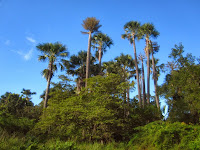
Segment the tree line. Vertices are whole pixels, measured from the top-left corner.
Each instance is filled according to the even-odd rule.
[[[126,62],[128,63],[133,63],[128,65],[130,68],[132,64],[132,68],[135,69],[137,81],[137,86],[138,96],[140,107],[144,107],[147,102],[148,106],[150,103],[150,54],[152,55],[152,59],[153,77],[155,90],[156,104],[159,110],[160,106],[159,97],[157,93],[157,72],[154,57],[154,53],[158,51],[159,47],[156,42],[153,42],[149,39],[152,37],[156,38],[160,33],[155,29],[154,25],[150,23],[146,23],[142,25],[136,21],[130,21],[124,25],[125,34],[122,34],[121,38],[126,39],[126,37],[133,46],[134,50],[134,59],[132,58],[134,62]],[[87,17],[83,22],[82,26],[87,32],[80,31],[81,33],[89,35],[88,42],[88,47],[86,60],[82,58],[82,65],[86,65],[82,73],[83,75],[77,81],[77,86],[78,92],[85,84],[85,88],[87,88],[87,81],[90,76],[94,75],[104,75],[106,72],[106,68],[104,66],[103,71],[101,61],[103,53],[105,53],[107,48],[114,44],[111,38],[105,34],[98,31],[101,26],[100,21],[93,17]],[[41,51],[44,55],[39,56],[39,60],[44,61],[47,57],[49,63],[48,68],[43,71],[44,76],[46,76],[47,81],[47,85],[45,97],[44,102],[44,106],[46,109],[47,105],[48,97],[50,82],[54,72],[57,68],[57,65],[55,63],[57,59],[68,56],[68,52],[66,51],[66,47],[59,43],[46,43],[37,45],[37,49]],[[141,71],[138,67],[138,58],[136,50],[135,38],[139,40],[145,38],[146,43],[144,48],[147,59],[147,92],[146,94],[145,87],[144,67],[142,63],[143,68],[142,77],[142,86],[140,83],[140,77]],[[62,64],[59,63],[62,71],[66,67],[68,74],[75,75],[74,73],[70,73],[72,66],[77,65],[81,65],[81,64],[76,64],[79,58],[78,57],[85,57],[80,55],[85,55],[83,51],[78,54],[79,56],[71,56],[70,61],[61,59]],[[91,47],[96,50],[95,56],[99,62],[99,66],[92,66],[91,61],[96,61],[91,54]],[[142,62],[145,56],[140,56]],[[143,97],[141,94],[141,90],[143,90]],[[93,68],[95,71],[91,72]],[[123,59],[129,59],[124,57]],[[108,62],[106,65],[110,65]],[[123,54],[120,56],[123,57]],[[103,65],[105,66],[105,62]]]
[[[114,43],[111,37],[99,31],[100,26],[100,21],[94,17],[88,17],[83,21],[82,25],[85,30],[80,32],[84,34],[88,34],[88,51],[81,50],[76,54],[69,57],[69,52],[65,45],[58,42],[54,43],[45,43],[39,44],[35,47],[42,53],[38,58],[39,61],[48,61],[48,67],[41,72],[47,82],[47,88],[41,96],[42,102],[38,105],[34,105],[31,100],[31,95],[36,94],[29,89],[23,89],[21,94],[17,94],[8,92],[1,96],[0,101],[0,131],[8,136],[13,134],[26,136],[30,139],[32,144],[37,143],[44,143],[52,139],[58,139],[62,141],[71,140],[78,142],[95,142],[106,143],[114,141],[119,142],[128,142],[133,138],[142,141],[132,136],[140,133],[137,127],[142,126],[158,120],[165,120],[163,114],[164,108],[160,108],[160,98],[165,98],[168,106],[167,121],[172,122],[178,121],[188,123],[199,124],[200,94],[200,59],[195,57],[190,54],[184,54],[184,46],[180,43],[171,49],[169,56],[170,60],[164,64],[159,64],[159,60],[155,58],[154,54],[159,51],[159,44],[151,39],[160,36],[154,25],[150,23],[141,24],[137,21],[130,21],[124,25],[124,34],[121,35],[122,39],[127,39],[133,47],[133,56],[126,54],[122,54],[110,61],[102,62],[102,58],[105,53]],[[138,54],[136,48],[136,40],[141,40],[144,39],[144,54]],[[55,83],[51,81],[55,73],[58,68],[66,72],[59,76],[59,82]],[[158,79],[161,72],[166,73],[165,82],[161,85],[157,84]],[[154,86],[155,95],[150,95],[150,81],[151,73]],[[138,94],[130,99],[130,92],[136,89]],[[95,56],[91,55],[91,49],[95,49]],[[141,130],[141,136],[146,132],[146,128]],[[75,80],[76,85],[70,83]],[[146,75],[144,72],[146,65]],[[74,80],[70,79],[70,74]]]

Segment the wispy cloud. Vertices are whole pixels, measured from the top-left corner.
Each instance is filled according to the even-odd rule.
[[[26,37],[27,40],[32,43],[36,43],[36,40],[31,37]]]
[[[11,50],[11,51],[16,53],[24,58],[26,61],[31,59],[33,53],[33,49],[31,49],[26,53],[25,53],[21,51]]]
[[[27,54],[24,55],[24,59],[27,60],[31,59],[33,51],[33,49],[30,49]]]

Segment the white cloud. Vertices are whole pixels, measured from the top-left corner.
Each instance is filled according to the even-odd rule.
[[[5,43],[5,45],[10,45],[10,40],[6,40]]]
[[[26,53],[21,52],[23,51],[19,51],[11,50],[11,51],[16,53],[24,58],[26,61],[31,59],[33,51],[33,49],[31,49]]]
[[[27,40],[32,43],[36,43],[36,40],[31,37],[26,37]]]
[[[33,49],[31,49],[31,51],[30,49],[28,53],[24,55],[24,59],[27,60],[31,59],[33,51]]]

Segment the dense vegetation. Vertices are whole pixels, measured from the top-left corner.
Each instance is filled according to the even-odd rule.
[[[29,89],[25,89],[19,94],[8,92],[1,96],[0,101],[0,149],[4,150],[11,149],[83,149],[187,149],[200,149],[200,128],[199,124],[200,96],[200,69],[199,60],[190,54],[184,55],[184,49],[183,44],[175,45],[168,57],[172,60],[164,64],[159,64],[159,60],[155,58],[154,54],[159,51],[159,45],[150,39],[159,35],[153,24],[147,23],[142,25],[138,22],[132,20],[124,25],[125,34],[121,34],[123,39],[128,39],[133,46],[134,58],[130,55],[122,54],[111,61],[101,63],[101,60],[106,51],[114,43],[110,37],[103,33],[99,33],[98,30],[101,26],[100,21],[93,17],[83,21],[83,28],[88,32],[81,32],[89,35],[88,46],[88,51],[80,51],[77,55],[73,55],[68,59],[65,58],[70,54],[65,46],[58,42],[38,44],[37,49],[43,53],[39,58],[40,61],[48,60],[48,68],[43,70],[42,72],[47,81],[47,88],[41,96],[42,102],[38,105],[34,105],[31,100],[31,95],[36,94]],[[145,39],[145,55],[138,55],[136,49],[136,39],[140,40]],[[160,98],[166,99],[168,107],[168,116],[163,116],[160,106]],[[57,83],[50,82],[59,66],[65,73],[59,76],[60,81]],[[161,70],[167,74],[164,83],[158,87],[157,83]],[[155,95],[150,95],[150,79],[151,73],[154,86]],[[130,99],[130,91],[137,89],[138,94]],[[93,48],[96,52],[94,56],[91,55],[90,49]],[[147,74],[143,73],[146,65]],[[146,57],[147,64],[142,62]],[[147,82],[145,82],[145,76],[146,74]],[[77,85],[72,84],[73,80]]]

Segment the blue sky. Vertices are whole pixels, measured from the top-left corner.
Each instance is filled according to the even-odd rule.
[[[129,54],[133,55],[133,49],[127,40],[122,40],[120,35],[124,33],[123,28],[124,24],[129,21],[140,21],[141,23],[152,22],[161,35],[156,40],[160,46],[160,50],[156,57],[160,59],[160,63],[166,63],[172,47],[182,41],[186,53],[191,53],[195,56],[199,56],[200,14],[200,0],[151,0],[153,1],[143,0],[138,1],[134,0],[103,0],[99,1],[89,0],[31,0],[0,0],[0,64],[1,68],[0,79],[0,95],[2,95],[6,92],[20,93],[23,88],[28,89],[37,93],[32,100],[37,105],[41,100],[39,97],[46,88],[46,82],[44,78],[42,78],[41,71],[47,67],[47,63],[38,62],[38,56],[40,53],[36,48],[37,43],[54,42],[60,42],[67,46],[70,55],[76,54],[81,50],[87,50],[87,44],[88,36],[80,33],[84,30],[81,25],[83,20],[88,17],[95,17],[100,20],[100,24],[102,24],[100,31],[109,35],[114,40],[114,46],[111,47],[103,57],[103,61],[109,61],[120,55],[120,53]],[[136,43],[137,51],[138,53],[143,52],[144,46],[144,39]],[[163,83],[164,73],[159,80],[159,84]],[[58,74],[56,74],[53,79],[55,82]]]

